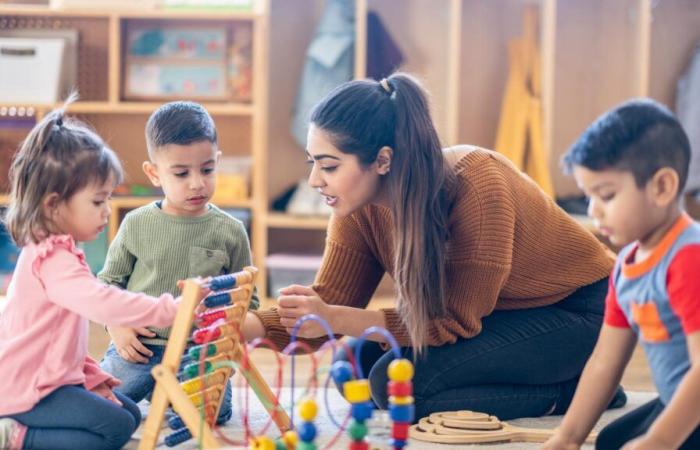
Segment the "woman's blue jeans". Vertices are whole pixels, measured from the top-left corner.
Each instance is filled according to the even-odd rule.
[[[482,320],[483,326],[481,333],[471,339],[458,339],[456,343],[428,348],[415,362],[413,385],[417,419],[438,411],[471,410],[489,413],[503,419],[540,416],[552,413],[563,413],[569,405],[582,370],[594,347],[602,324],[605,298],[608,286],[607,278],[577,290],[568,297],[551,306],[518,310],[497,310]],[[387,384],[387,367],[394,357],[391,351],[384,351],[377,343],[364,341],[360,364],[370,383],[372,399],[379,408],[386,409],[388,405]],[[401,348],[403,356],[413,361],[413,351],[409,348]],[[348,359],[344,351],[339,351],[335,359]],[[358,340],[351,340],[350,347],[354,349],[358,344]]]

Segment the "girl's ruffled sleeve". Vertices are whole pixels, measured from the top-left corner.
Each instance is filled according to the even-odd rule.
[[[73,238],[67,235],[49,237],[37,246],[36,256],[32,264],[32,271],[43,286],[50,301],[97,323],[115,326],[145,326],[166,327],[172,325],[177,311],[177,304],[171,294],[164,294],[158,298],[139,293],[134,293],[104,284],[93,275],[85,261],[84,253],[75,246]]]

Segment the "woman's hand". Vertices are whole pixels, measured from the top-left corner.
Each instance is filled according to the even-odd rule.
[[[94,387],[91,391],[92,392],[111,401],[120,406],[123,406],[122,402],[117,398],[112,389],[117,386],[121,384],[120,380],[112,377]]]
[[[291,334],[297,320],[303,316],[309,314],[315,314],[328,322],[333,330],[332,316],[333,314],[333,306],[326,304],[311,287],[298,285],[293,285],[281,289],[278,299],[278,312],[280,316],[280,323],[286,328],[287,332]],[[297,336],[305,338],[316,338],[327,334],[324,328],[317,321],[307,321],[299,329]]]
[[[109,327],[108,331],[113,341],[118,354],[125,360],[132,363],[148,363],[149,359],[153,354],[143,343],[139,341],[138,336],[155,337],[155,333],[143,327],[138,328],[120,327]]]

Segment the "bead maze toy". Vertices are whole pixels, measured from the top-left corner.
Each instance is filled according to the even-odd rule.
[[[171,405],[179,417],[181,428],[166,438],[166,444],[175,445],[194,436],[200,440],[204,448],[220,448],[212,432],[223,398],[223,394],[226,384],[233,373],[233,364],[225,365],[226,361],[234,363],[268,411],[272,419],[282,432],[289,430],[290,420],[286,413],[279,405],[276,397],[258,371],[247,358],[239,333],[240,323],[244,320],[253,292],[257,269],[253,267],[246,267],[242,272],[205,279],[192,279],[185,281],[182,299],[161,364],[151,370],[156,382],[151,401],[151,408],[145,424],[139,450],[149,450],[155,447],[167,407]],[[199,345],[190,349],[189,354],[196,362],[184,367],[181,376],[187,380],[181,383],[177,378],[185,348],[195,317],[198,328],[192,335],[193,341]]]
[[[308,315],[299,319],[292,330],[290,344],[281,351],[266,339],[258,339],[246,344],[240,333],[240,325],[245,318],[253,291],[257,269],[247,266],[243,271],[214,278],[187,280],[184,284],[183,295],[162,363],[152,370],[156,383],[139,450],[150,450],[155,448],[167,408],[171,404],[178,416],[167,421],[176,431],[165,439],[166,445],[173,446],[193,437],[198,438],[199,448],[220,448],[221,444],[213,432],[226,385],[236,369],[261,402],[280,431],[280,437],[273,439],[264,435],[267,425],[257,436],[250,431],[246,414],[242,414],[246,433],[244,443],[235,443],[256,450],[318,450],[316,440],[318,433],[315,423],[319,408],[312,394],[317,384],[316,356],[307,343],[297,340],[299,329],[306,321],[317,321],[324,329],[328,339],[318,352],[331,348],[335,357],[336,346],[344,344],[336,339],[329,325],[317,315]],[[555,430],[517,428],[486,414],[463,411],[433,414],[411,426],[415,414],[412,382],[414,371],[413,363],[401,356],[400,347],[392,335],[382,327],[369,327],[358,339],[356,354],[348,351],[349,360],[334,362],[326,380],[326,394],[332,378],[341,388],[351,408],[342,422],[333,417],[326,398],[326,411],[338,431],[323,448],[337,448],[336,441],[346,431],[351,441],[348,448],[352,450],[370,450],[368,422],[374,410],[369,383],[356,361],[361,360],[362,343],[370,334],[381,334],[390,345],[394,358],[387,368],[391,436],[383,444],[394,450],[401,450],[408,446],[409,438],[436,443],[460,444],[498,442],[545,442]],[[294,412],[294,361],[299,348],[309,354],[313,363],[313,372],[307,392],[299,402],[297,412],[300,419],[296,426],[281,405],[278,391],[275,395],[248,357],[248,348],[254,349],[263,345],[292,358],[291,411]],[[188,350],[189,364],[180,364],[194,323],[195,329],[190,336],[196,345]],[[277,356],[280,368],[278,379],[281,387],[282,360]],[[222,442],[234,444],[221,434]],[[596,435],[590,435],[586,442],[593,442]]]
[[[521,428],[500,421],[497,417],[482,413],[470,411],[454,411],[452,412],[434,413],[425,418],[421,418],[417,424],[410,427],[410,437],[415,439],[434,443],[453,444],[473,444],[503,442],[527,442],[542,443],[554,435],[556,430]],[[596,433],[590,433],[585,442],[590,444],[595,443]]]

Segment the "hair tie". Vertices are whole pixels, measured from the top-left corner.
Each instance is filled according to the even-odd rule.
[[[391,95],[393,91],[387,79],[385,78],[383,78],[379,83],[386,92]]]

